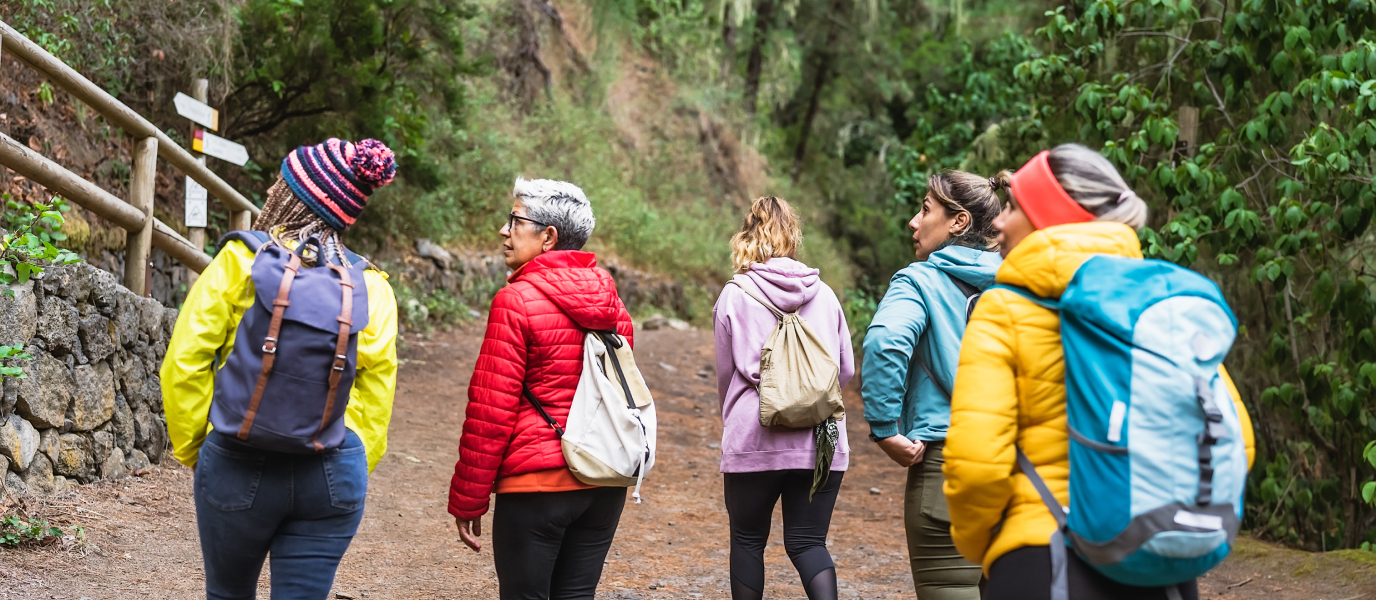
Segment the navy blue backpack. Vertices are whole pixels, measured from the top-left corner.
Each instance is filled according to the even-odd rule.
[[[344,417],[356,371],[357,357],[357,332],[368,325],[368,299],[363,273],[367,261],[349,253],[350,265],[329,264],[318,240],[310,238],[294,251],[277,243],[264,231],[233,231],[222,237],[219,247],[235,240],[257,250],[251,272],[256,298],[239,323],[232,351],[216,374],[210,420],[214,429],[259,449],[308,455],[340,447],[345,439]],[[302,265],[302,253],[312,246],[319,261],[313,268]]]

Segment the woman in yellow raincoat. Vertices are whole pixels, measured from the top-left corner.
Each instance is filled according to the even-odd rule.
[[[370,267],[362,272],[367,294],[367,325],[357,333],[356,368],[344,418],[345,431],[343,444],[320,452],[300,454],[266,450],[212,429],[210,415],[217,373],[226,366],[241,320],[256,300],[252,271],[259,248],[235,239],[223,242],[218,254],[192,287],[181,310],[161,370],[165,412],[175,458],[195,470],[194,494],[205,569],[207,598],[254,598],[263,561],[270,553],[273,600],[324,597],[331,588],[337,567],[362,518],[368,474],[385,453],[397,372],[397,306],[385,273]],[[396,169],[391,150],[374,139],[355,144],[333,138],[319,145],[299,147],[283,161],[280,179],[268,191],[268,199],[254,227],[285,248],[295,249],[309,239],[319,242],[315,253],[304,256],[303,264],[351,265],[361,259],[346,250],[338,235],[357,219],[373,190],[391,181]]]
[[[955,546],[966,559],[982,564],[987,578],[984,600],[1049,598],[1051,577],[1051,555],[1048,544],[1058,525],[1029,479],[1015,465],[1015,446],[1023,449],[1062,507],[1069,505],[1068,486],[1069,465],[1064,364],[1059,316],[1015,292],[994,288],[984,293],[966,329],[953,395],[944,466],[945,484]],[[1012,199],[994,223],[1004,260],[996,275],[996,283],[1025,288],[1042,297],[1059,298],[1082,263],[1097,254],[1143,258],[1136,230],[1146,223],[1147,209],[1107,159],[1082,145],[1065,144],[1030,162],[1044,161],[1065,193],[1046,198],[1020,191],[1019,181],[1027,167],[1014,176]],[[1078,600],[1120,600],[1168,598],[1166,588],[1137,588],[1116,583],[1068,552],[1069,596]],[[1242,424],[1249,466],[1254,453],[1251,424],[1231,380],[1222,373]],[[1198,597],[1194,581],[1180,587],[1186,600]]]

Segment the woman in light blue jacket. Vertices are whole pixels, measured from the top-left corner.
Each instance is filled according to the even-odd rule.
[[[992,285],[1000,263],[992,222],[1001,210],[1000,194],[1009,187],[1006,173],[991,179],[960,171],[947,171],[929,177],[929,191],[920,210],[909,223],[917,261],[896,273],[867,331],[863,346],[862,387],[865,418],[871,429],[870,437],[898,464],[909,469],[905,494],[905,525],[914,582],[919,600],[979,600],[980,566],[963,560],[951,541],[949,517],[943,492],[942,451],[950,418],[950,392],[954,382],[966,321],[978,294]]]

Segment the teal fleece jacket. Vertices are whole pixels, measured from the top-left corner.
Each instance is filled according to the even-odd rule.
[[[875,436],[881,438],[902,434],[913,440],[934,441],[945,439],[950,420],[950,399],[941,389],[949,391],[953,388],[966,322],[967,298],[948,276],[953,276],[981,290],[991,287],[1002,260],[998,253],[959,246],[948,246],[931,254],[927,261],[912,263],[894,275],[867,331],[863,346],[862,391],[865,418]],[[928,378],[916,361],[921,360],[940,381],[941,390]]]

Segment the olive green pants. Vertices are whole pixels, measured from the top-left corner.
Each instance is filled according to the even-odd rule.
[[[949,511],[943,489],[944,477],[942,472],[944,441],[928,442],[923,461],[909,468],[905,492],[904,519],[911,566],[917,598],[921,600],[980,600],[981,567],[964,559],[955,548],[950,533]]]

